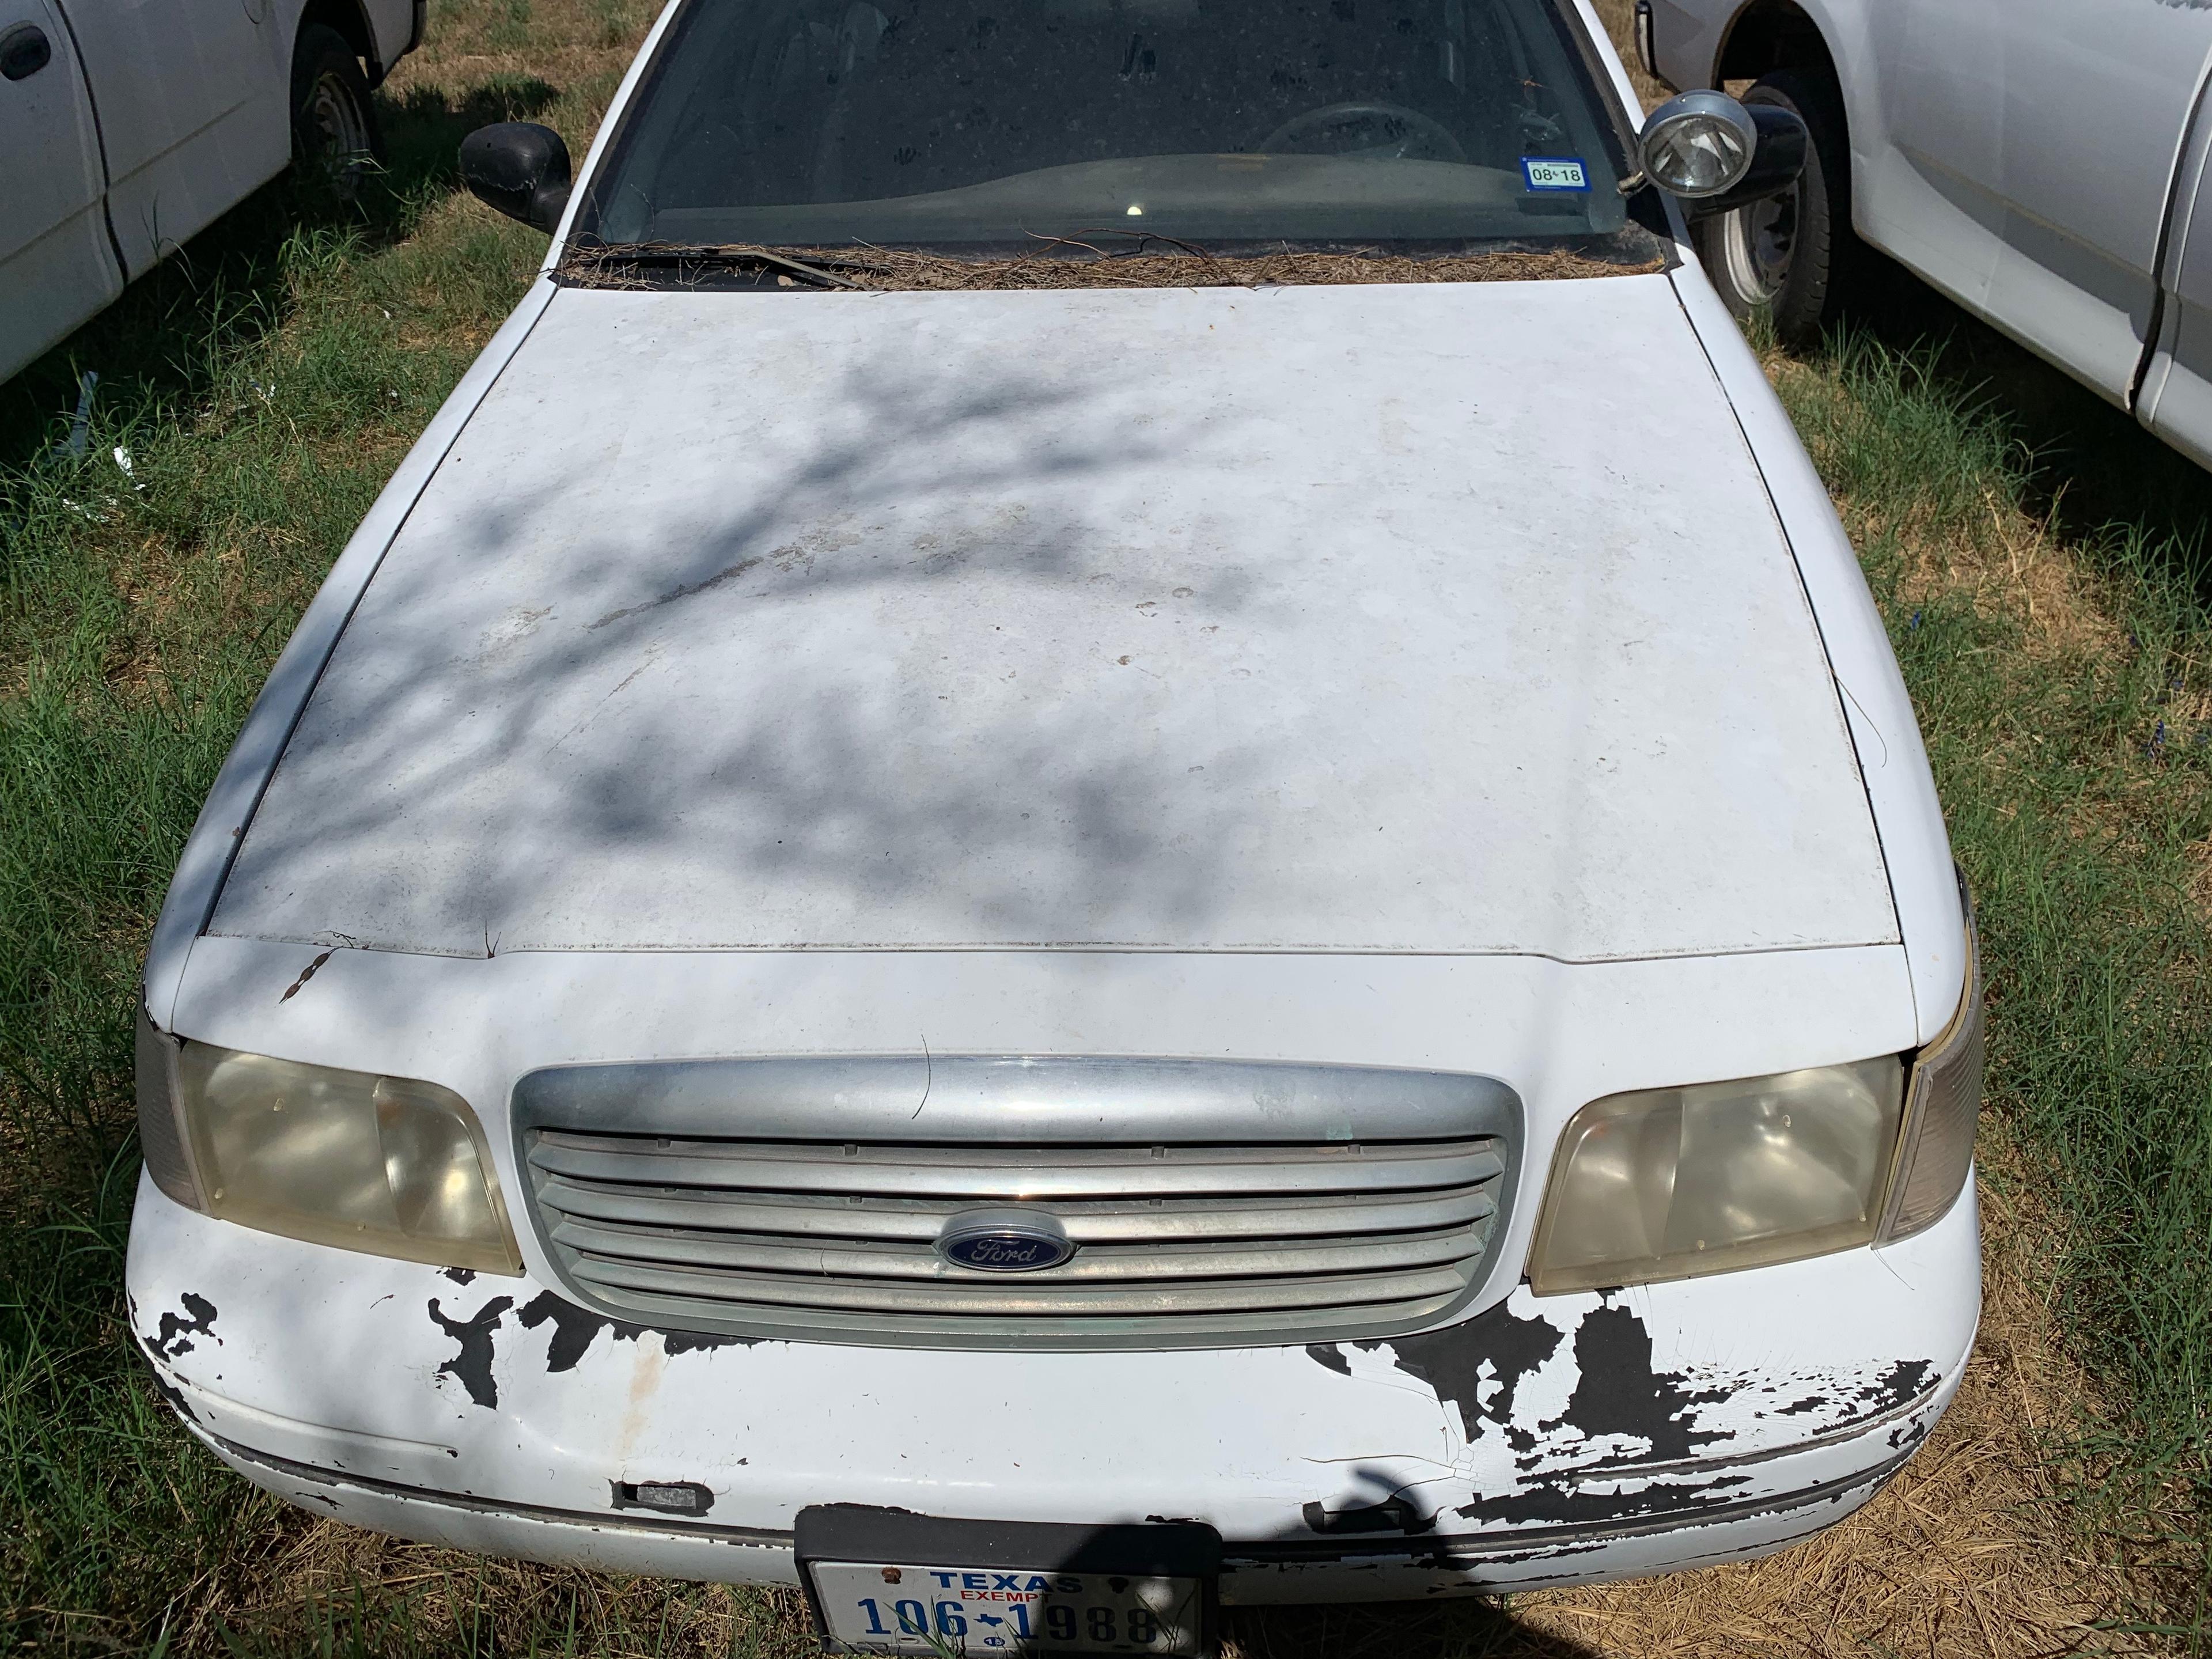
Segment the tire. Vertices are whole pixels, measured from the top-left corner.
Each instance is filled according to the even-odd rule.
[[[1840,94],[1831,78],[1822,74],[1780,70],[1757,82],[1743,96],[1745,104],[1790,109],[1805,122],[1811,138],[1804,172],[1796,186],[1781,196],[1698,222],[1692,234],[1704,267],[1731,313],[1746,324],[1761,312],[1769,315],[1777,338],[1791,349],[1813,345],[1836,320],[1856,287],[1863,251],[1852,229],[1848,143]]]
[[[356,198],[363,179],[380,167],[384,151],[368,83],[350,45],[337,31],[319,23],[307,23],[301,26],[295,43],[291,78],[294,163],[302,175],[323,185],[345,202]]]

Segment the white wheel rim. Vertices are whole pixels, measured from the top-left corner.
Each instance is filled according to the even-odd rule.
[[[1787,283],[1798,239],[1802,200],[1802,188],[1795,185],[1781,194],[1727,214],[1720,227],[1723,259],[1730,286],[1742,299],[1753,306],[1771,306]]]
[[[326,71],[315,81],[308,104],[309,120],[324,142],[323,163],[332,178],[345,187],[354,186],[373,161],[365,114],[339,74]]]

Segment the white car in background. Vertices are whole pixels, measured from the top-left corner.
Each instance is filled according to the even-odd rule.
[[[646,43],[578,179],[556,136],[519,123],[471,136],[463,171],[481,197],[555,234],[541,275],[387,487],[285,649],[191,837],[148,957],[140,1039],[143,1179],[128,1256],[133,1327],[166,1397],[231,1468],[318,1513],[404,1535],[623,1571],[805,1585],[830,1638],[861,1651],[1202,1651],[1217,1605],[1503,1591],[1763,1553],[1850,1514],[1911,1456],[1960,1386],[1980,1305],[1972,1147],[1982,1030],[1972,927],[1911,706],[1850,543],[1754,357],[1692,261],[1680,211],[1785,185],[1802,162],[1802,128],[1701,92],[1632,125],[1625,73],[1579,0],[675,1]]]
[[[2201,463],[2212,465],[2212,124],[2205,94],[2212,64],[2212,7],[2183,0],[1638,0],[1638,42],[1648,71],[1674,88],[1700,88],[1753,80],[1747,103],[1795,110],[1811,129],[1813,157],[1798,187],[1770,203],[1705,223],[1698,238],[1710,276],[1738,316],[1768,307],[1785,339],[1806,340],[1834,319],[1854,280],[1854,232]]]
[[[124,288],[283,168],[297,154],[319,155],[343,175],[380,150],[369,92],[422,36],[423,0],[0,0],[0,380],[14,374],[117,298]]]

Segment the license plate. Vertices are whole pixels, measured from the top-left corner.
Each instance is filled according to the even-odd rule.
[[[1192,1523],[1088,1527],[939,1519],[897,1511],[836,1504],[801,1511],[795,1537],[799,1566],[826,1647],[835,1651],[884,1655],[1148,1654],[1189,1659],[1210,1651],[1220,1546],[1213,1529]]]
[[[817,1563],[812,1581],[828,1637],[848,1651],[981,1654],[1041,1651],[1194,1656],[1200,1651],[1203,1588],[1194,1578],[1067,1572],[1035,1568],[978,1568],[946,1564]]]

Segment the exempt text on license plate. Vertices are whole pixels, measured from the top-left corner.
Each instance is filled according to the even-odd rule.
[[[1200,1653],[1205,1604],[1203,1581],[1195,1577],[1149,1577],[1085,1571],[816,1561],[810,1567],[827,1636],[842,1647],[860,1652],[916,1653],[1102,1652],[1188,1656]]]

